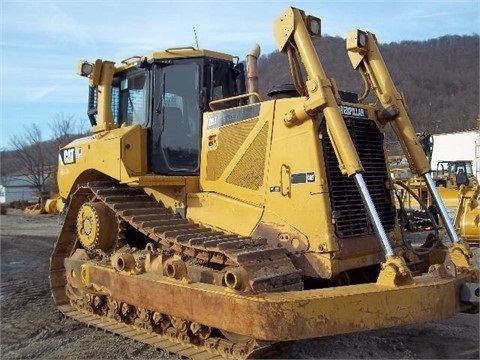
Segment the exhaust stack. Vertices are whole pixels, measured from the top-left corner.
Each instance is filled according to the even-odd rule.
[[[246,65],[247,75],[247,93],[258,93],[258,80],[257,61],[260,54],[260,48],[259,44],[255,44],[247,55]],[[259,101],[258,97],[254,96],[249,96],[249,103],[251,104],[255,103]]]

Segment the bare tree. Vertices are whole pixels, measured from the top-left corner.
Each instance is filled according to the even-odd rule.
[[[73,115],[70,114],[58,113],[55,118],[51,124],[48,125],[53,135],[53,139],[59,147],[63,147],[81,134],[86,133],[85,127],[83,121],[76,121]]]
[[[22,135],[16,135],[10,138],[10,145],[16,156],[12,160],[12,164],[16,171],[12,174],[12,178],[21,178],[34,187],[37,191],[43,208],[43,197],[46,185],[48,181],[55,177],[57,166],[57,147],[51,142],[46,142],[42,141],[42,135],[40,127],[36,124],[32,124],[28,127],[24,126],[24,131]]]

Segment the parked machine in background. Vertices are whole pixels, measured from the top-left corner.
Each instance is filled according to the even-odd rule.
[[[89,116],[92,126],[92,135],[74,141],[61,149],[58,177],[60,193],[68,207],[60,234],[51,256],[50,285],[57,308],[68,317],[190,358],[251,358],[295,340],[444,319],[461,312],[478,312],[478,269],[471,264],[472,251],[453,229],[431,179],[429,164],[409,120],[403,96],[395,88],[381,56],[374,34],[355,29],[347,34],[347,50],[353,65],[365,80],[365,95],[340,94],[333,79],[327,78],[311,41],[320,36],[320,19],[290,7],[274,22],[274,35],[280,51],[288,56],[295,90],[265,101],[256,93],[254,81],[246,92],[244,67],[228,54],[186,47],[174,48],[129,59],[116,66],[112,61],[79,62],[79,73],[89,78]],[[385,147],[384,132],[386,125],[392,124],[406,153],[413,172],[426,179],[451,239],[451,246],[431,249],[437,256],[423,257],[405,242],[398,223]],[[380,108],[363,102],[370,89],[379,97]]]
[[[455,214],[454,223],[456,229],[465,241],[476,246],[480,246],[480,189],[478,185],[476,185],[472,188],[468,188],[461,184],[459,192],[459,205]]]
[[[473,161],[469,160],[451,160],[449,161],[440,161],[437,163],[435,176],[436,186],[438,187],[453,188],[458,190],[461,185],[472,188],[479,183],[473,172]]]

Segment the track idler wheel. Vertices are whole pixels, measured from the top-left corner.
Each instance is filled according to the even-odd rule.
[[[115,215],[111,209],[108,206],[101,202],[86,202],[80,208],[77,217],[77,234],[80,242],[83,247],[88,250],[96,250],[94,249],[106,250],[113,246],[116,242],[118,230],[118,223]]]

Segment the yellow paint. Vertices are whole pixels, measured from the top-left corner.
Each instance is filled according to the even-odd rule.
[[[260,219],[263,209],[220,194],[212,193],[196,193],[188,194],[187,201],[187,217],[199,223],[211,226],[217,229],[235,233],[246,236],[250,234]]]

